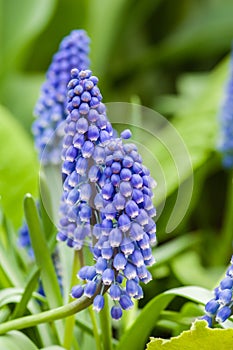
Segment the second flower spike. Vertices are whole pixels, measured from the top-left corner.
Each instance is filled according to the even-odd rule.
[[[41,93],[35,107],[34,113],[36,117],[32,130],[35,138],[35,145],[39,153],[40,161],[44,164],[61,164],[61,156],[62,140],[64,133],[62,123],[66,118],[67,114],[66,109],[67,99],[66,101],[67,91],[67,85],[70,79],[70,72],[72,68],[76,67],[81,70],[89,68],[89,38],[84,30],[73,30],[70,34],[63,39],[60,45],[57,53],[53,56],[53,60],[46,74],[46,80],[42,86]]]

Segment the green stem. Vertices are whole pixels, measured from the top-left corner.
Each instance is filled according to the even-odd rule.
[[[67,317],[65,323],[64,342],[63,346],[68,350],[71,348],[74,333],[73,331],[75,323],[75,315],[71,315],[73,316]],[[74,253],[73,264],[71,280],[71,284],[70,289],[76,284],[76,281],[77,277],[76,276],[83,263],[83,259],[82,252],[80,251],[75,251]],[[70,295],[69,300],[70,303],[72,299]],[[76,343],[76,347],[77,349],[77,345]]]
[[[93,328],[93,332],[96,344],[96,350],[102,350],[100,335],[99,335],[96,319],[95,314],[92,308],[93,307],[89,307],[88,309],[90,316]]]
[[[101,331],[103,343],[103,349],[106,350],[112,350],[112,338],[111,333],[112,333],[110,316],[109,315],[109,311],[108,296],[106,295],[104,296],[105,300],[105,304],[104,308],[100,311],[99,316],[100,314],[100,319]]]
[[[0,334],[6,333],[12,330],[18,330],[35,326],[42,323],[50,322],[64,318],[75,314],[83,310],[92,304],[94,297],[99,293],[101,286],[99,286],[97,291],[95,295],[91,298],[83,297],[68,304],[48,311],[43,312],[33,315],[17,318],[17,319],[0,324]]]
[[[229,174],[229,178],[226,207],[224,211],[225,212],[225,216],[223,224],[221,237],[221,241],[218,248],[218,253],[216,256],[218,264],[224,264],[224,265],[228,263],[229,257],[232,253],[232,249],[233,231],[232,232],[233,224],[233,174],[231,171]]]

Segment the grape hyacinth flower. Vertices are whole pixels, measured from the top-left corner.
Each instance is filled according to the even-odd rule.
[[[228,319],[232,315],[233,297],[233,256],[232,256],[230,265],[223,280],[221,281],[219,285],[214,291],[214,298],[207,302],[205,306],[205,310],[206,314],[201,318],[208,322],[209,327],[212,327],[215,322],[222,323]]]
[[[230,77],[227,84],[226,89],[225,99],[222,106],[219,119],[220,119],[221,131],[221,139],[219,149],[221,151],[223,158],[223,164],[226,168],[233,169],[233,137],[232,139],[233,131],[233,100],[232,96],[233,88],[233,50],[231,54],[230,66],[230,70],[229,75]]]
[[[89,70],[81,71],[74,69],[71,72],[71,79],[68,85],[68,103],[67,105],[68,115],[66,120],[65,133],[63,144],[62,157],[63,194],[60,209],[60,213],[59,232],[57,236],[58,240],[66,241],[68,246],[72,247],[78,250],[82,248],[84,241],[91,237],[91,225],[96,212],[92,210],[93,204],[93,194],[96,190],[96,182],[100,181],[105,154],[103,146],[112,136],[113,131],[110,123],[107,118],[105,111],[105,106],[101,102],[102,96],[97,86],[98,80]]]
[[[152,202],[154,182],[149,171],[144,165],[135,145],[131,143],[124,143],[123,140],[131,138],[131,133],[128,129],[123,131],[120,138],[113,137],[113,128],[107,118],[105,107],[101,102],[102,96],[97,86],[98,80],[89,70],[83,71],[73,69],[71,73],[71,79],[68,85],[68,116],[66,122],[62,156],[63,194],[61,199],[59,230],[57,238],[76,250],[81,250],[85,241],[89,243],[95,262],[93,266],[85,266],[80,269],[78,276],[81,280],[86,281],[85,285],[76,285],[72,288],[71,295],[75,298],[79,298],[83,295],[89,298],[94,297],[93,304],[94,310],[99,311],[104,307],[103,293],[107,290],[114,304],[111,310],[111,316],[115,319],[120,319],[122,315],[122,310],[129,310],[133,305],[132,298],[139,299],[143,297],[143,292],[139,282],[147,283],[152,279],[147,267],[154,263],[151,248],[156,242],[156,225],[152,218],[157,214]]]
[[[63,135],[64,135],[62,122],[66,119],[66,94],[67,84],[70,79],[70,72],[72,68],[76,67],[80,69],[87,69],[89,66],[89,61],[88,57],[89,51],[89,39],[84,30],[73,30],[70,34],[63,39],[59,47],[58,51],[54,56],[46,75],[46,80],[42,87],[40,96],[35,107],[34,113],[37,118],[34,123],[32,130],[34,135],[36,148],[38,149],[41,162],[44,164],[61,164],[61,154]]]

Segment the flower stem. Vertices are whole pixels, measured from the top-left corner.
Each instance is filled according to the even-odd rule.
[[[63,346],[68,350],[71,348],[73,337],[73,330],[75,323],[75,315],[70,315],[72,316],[67,317],[65,323],[64,339],[64,343]],[[74,251],[73,264],[71,280],[71,284],[70,289],[76,284],[76,276],[81,266],[80,266],[83,259],[83,257],[81,257],[82,253],[81,251]],[[72,298],[70,295],[69,299],[69,303],[72,299]]]
[[[35,326],[42,323],[50,322],[64,318],[75,314],[83,310],[92,304],[94,298],[97,293],[98,295],[101,285],[100,285],[95,295],[91,298],[83,297],[68,304],[63,306],[33,315],[21,317],[4,323],[0,325],[0,334],[6,333],[12,330],[18,330]]]
[[[109,314],[109,306],[108,301],[108,297],[105,293],[104,299],[105,297],[105,304],[104,308],[100,311],[99,316],[100,314],[100,321],[102,338],[103,342],[103,346],[104,350],[112,350],[112,340],[111,331],[112,333],[111,326],[111,322]]]

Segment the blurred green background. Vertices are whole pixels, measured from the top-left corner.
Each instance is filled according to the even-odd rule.
[[[181,0],[175,3],[170,0],[147,0],[143,1],[129,0],[89,0],[85,1],[73,0],[23,0],[19,2],[12,0],[1,0],[1,62],[0,70],[1,84],[0,88],[2,104],[8,107],[17,119],[29,130],[32,120],[32,109],[37,97],[40,86],[44,79],[44,75],[61,40],[66,35],[73,29],[84,27],[91,39],[91,69],[99,78],[105,102],[114,101],[130,101],[132,95],[138,95],[142,104],[160,111],[160,107],[157,101],[160,95],[177,92],[177,80],[184,72],[208,72],[228,53],[231,45],[233,26],[232,16],[233,10],[233,4],[231,0]]]
[[[227,263],[231,252],[231,236],[229,228],[232,223],[229,213],[232,200],[228,185],[228,173],[222,169],[220,156],[216,150],[219,135],[218,116],[228,72],[228,57],[233,36],[233,2],[229,0],[181,0],[176,2],[169,0],[88,0],[84,1],[72,0],[0,0],[1,36],[0,49],[0,100],[2,106],[0,110],[0,189],[2,204],[4,211],[17,228],[22,222],[22,200],[25,193],[30,192],[36,195],[38,191],[38,163],[30,130],[33,119],[33,108],[45,77],[45,73],[60,42],[73,29],[84,28],[91,39],[91,69],[100,79],[100,86],[105,102],[123,101],[127,102],[138,101],[143,105],[161,113],[172,123],[183,139],[189,153],[194,173],[194,183],[193,194],[189,210],[179,226],[169,234],[164,231],[176,198],[179,182],[188,178],[187,169],[182,169],[180,178],[174,177],[167,151],[145,139],[146,144],[162,166],[167,186],[167,198],[165,207],[158,223],[158,239],[161,244],[174,244],[157,254],[162,262],[166,253],[169,260],[168,267],[159,263],[153,273],[156,278],[163,280],[163,284],[153,288],[164,289],[182,284],[196,284],[211,288],[223,272],[222,266]],[[216,246],[225,241],[224,249],[216,256]],[[159,193],[155,200],[159,206],[164,200]],[[148,297],[155,292],[150,286]],[[207,277],[205,268],[210,268]]]

